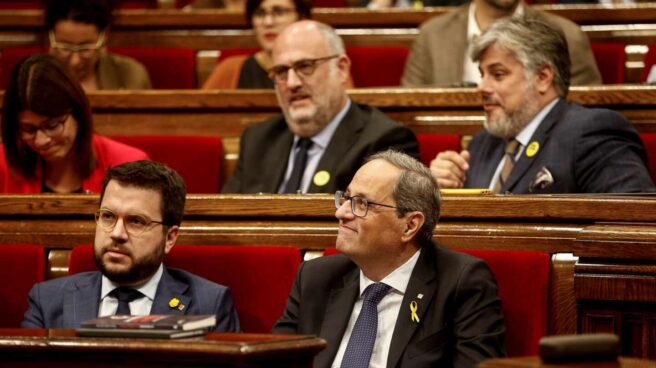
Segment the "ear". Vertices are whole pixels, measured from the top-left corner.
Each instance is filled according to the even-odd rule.
[[[544,94],[553,88],[554,72],[553,68],[549,65],[545,65],[535,73],[535,80],[537,88],[540,94]]]
[[[177,238],[179,234],[179,226],[175,225],[177,226],[171,226],[167,231],[165,242],[165,254],[168,254],[175,244],[177,240]]]
[[[405,229],[404,229],[401,237],[401,241],[405,243],[416,239],[417,234],[425,222],[425,218],[423,213],[418,211],[408,212],[404,217],[405,221]]]
[[[350,76],[351,61],[349,57],[345,54],[339,57],[337,62],[337,66],[339,73],[340,80],[344,83],[348,83]]]

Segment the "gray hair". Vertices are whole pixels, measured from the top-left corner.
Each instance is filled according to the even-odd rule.
[[[570,84],[571,64],[567,42],[562,32],[541,21],[531,17],[519,17],[507,17],[496,21],[489,26],[481,36],[476,39],[473,45],[471,55],[474,62],[478,62],[486,50],[494,44],[505,50],[512,53],[530,76],[548,64],[554,71],[554,86],[560,97],[566,98]]]
[[[321,33],[324,37],[329,49],[329,52],[332,54],[342,55],[346,53],[344,43],[340,36],[339,36],[334,28],[328,25],[319,22],[315,22],[317,28]]]
[[[436,224],[439,217],[440,207],[440,196],[438,184],[428,168],[414,158],[404,153],[392,150],[387,150],[375,154],[367,158],[366,162],[380,159],[388,162],[402,171],[393,189],[392,194],[395,201],[399,216],[403,216],[409,212],[418,211],[423,213],[425,220],[417,236],[421,245],[431,241]]]

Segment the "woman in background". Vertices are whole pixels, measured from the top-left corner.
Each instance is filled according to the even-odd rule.
[[[4,96],[1,131],[3,144],[0,153],[0,193],[37,193],[44,192],[67,193],[100,193],[106,169],[125,162],[149,158],[143,151],[94,134],[90,106],[85,93],[66,67],[51,55],[37,54],[25,59],[15,66],[11,72],[8,86]]]
[[[267,71],[272,65],[272,48],[276,37],[286,26],[298,20],[310,18],[311,6],[310,0],[247,0],[245,14],[248,24],[252,27],[261,50],[253,55],[240,55],[228,57],[219,63],[203,86],[202,89],[223,89],[274,88],[273,82],[268,78]]]

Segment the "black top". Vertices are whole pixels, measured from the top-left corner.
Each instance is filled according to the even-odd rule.
[[[239,78],[237,88],[240,89],[274,89],[274,82],[268,77],[266,70],[263,69],[256,60],[254,56],[250,56],[244,61]]]

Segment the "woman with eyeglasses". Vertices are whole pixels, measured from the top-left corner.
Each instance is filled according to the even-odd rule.
[[[219,63],[203,86],[202,89],[233,89],[274,88],[273,81],[267,76],[267,70],[273,66],[271,54],[274,42],[278,34],[288,25],[298,20],[310,18],[311,0],[247,0],[245,14],[247,22],[253,29],[257,42],[262,49],[253,55],[240,55],[228,57]]]
[[[100,193],[105,172],[108,168],[125,162],[148,159],[147,155],[142,151],[98,135],[94,134],[90,107],[85,93],[66,67],[51,55],[37,53],[18,63],[10,73],[9,84],[4,95],[1,130],[3,143],[0,152],[0,193],[39,193],[44,192],[67,193]]]
[[[107,52],[105,46],[107,39],[112,11],[111,0],[49,0],[45,9],[46,24],[49,32],[50,53],[63,63],[67,65],[77,80],[86,91],[102,89],[151,89],[151,83],[146,69],[142,64],[131,58]]]

